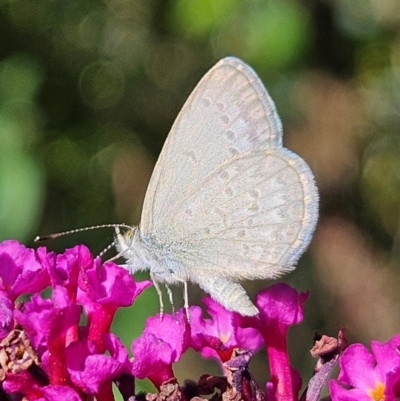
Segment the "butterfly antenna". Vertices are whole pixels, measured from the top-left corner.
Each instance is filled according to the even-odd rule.
[[[100,252],[97,256],[97,258],[102,258],[103,255],[107,252],[113,247],[114,247],[115,243],[114,241],[110,244]]]
[[[43,236],[39,236],[35,237],[34,242],[36,242],[48,240],[52,240],[60,237],[63,236],[80,232],[85,231],[104,228],[113,228],[120,227],[125,228],[129,230],[133,230],[133,227],[130,226],[125,224],[105,224],[101,225],[86,227],[52,234]],[[109,249],[106,249],[102,252],[105,252]]]

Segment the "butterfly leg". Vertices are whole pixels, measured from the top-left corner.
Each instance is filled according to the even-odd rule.
[[[183,281],[183,289],[184,307],[188,323],[190,322],[189,302],[188,299],[188,290],[187,281]]]
[[[169,300],[172,308],[172,312],[174,315],[175,311],[173,300],[173,296],[172,292],[170,288],[166,283],[165,286],[168,294]]]
[[[159,286],[157,281],[156,281],[154,276],[150,271],[150,277],[153,283],[159,297],[160,309],[160,321],[161,319],[162,321],[164,308],[162,296],[162,292]]]
[[[175,280],[182,283],[183,285],[183,291],[184,307],[186,315],[188,322],[190,322],[189,302],[188,299],[188,290],[187,281],[173,274],[172,276],[174,280]]]

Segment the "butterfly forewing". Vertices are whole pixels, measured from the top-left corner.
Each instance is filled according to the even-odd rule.
[[[260,81],[251,68],[236,58],[226,58],[217,63],[201,80],[186,102],[177,118],[165,143],[153,173],[146,195],[142,214],[141,227],[145,235],[160,234],[173,218],[172,214],[176,213],[175,205],[202,182],[216,167],[242,153],[281,146],[282,135],[280,122],[273,103]]]

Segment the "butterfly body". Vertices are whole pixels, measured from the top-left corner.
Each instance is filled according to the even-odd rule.
[[[190,277],[185,268],[184,264],[178,262],[172,245],[167,245],[160,242],[153,238],[144,238],[141,234],[139,227],[132,227],[132,230],[122,234],[118,231],[116,237],[116,246],[119,254],[124,256],[128,262],[126,266],[132,274],[139,271],[150,271],[154,279],[159,283],[174,284],[185,281],[189,281]]]
[[[258,312],[239,282],[243,280],[270,279],[292,270],[311,240],[318,216],[318,195],[312,172],[306,163],[298,156],[282,146],[282,126],[272,101],[261,82],[252,69],[240,60],[229,57],[220,61],[206,74],[189,97],[177,118],[166,141],[150,181],[144,203],[140,226],[123,234],[118,232],[116,243],[120,255],[126,258],[130,271],[149,270],[153,281],[169,284],[193,282],[197,284],[228,309],[246,315],[254,315]]]

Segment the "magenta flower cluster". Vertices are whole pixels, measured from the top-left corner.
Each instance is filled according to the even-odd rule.
[[[132,376],[132,365],[127,351],[116,336],[109,332],[115,314],[120,307],[130,306],[141,292],[152,284],[148,281],[139,283],[134,282],[127,272],[112,263],[101,264],[99,260],[95,260],[85,246],[78,246],[60,255],[46,252],[45,248],[40,248],[36,251],[26,248],[15,241],[7,241],[0,244],[0,289],[1,319],[0,356],[2,383],[2,391],[6,394],[25,396],[29,400],[77,400],[90,399],[84,395],[97,395],[99,400],[113,400],[111,381],[126,374]],[[28,294],[32,295],[28,301],[21,304],[16,300]],[[50,286],[51,294],[42,293]],[[87,319],[85,324],[81,323],[83,316]]]
[[[287,333],[290,327],[301,322],[303,318],[303,305],[308,297],[283,284],[274,285],[258,294],[256,304],[260,312],[256,318],[246,318],[226,310],[210,298],[203,300],[210,318],[204,318],[201,308],[194,306],[190,308],[190,324],[182,311],[169,315],[150,317],[141,336],[132,343],[132,358],[122,342],[109,330],[118,308],[130,306],[141,293],[152,284],[148,281],[135,282],[126,270],[113,263],[101,263],[99,259],[94,259],[86,247],[78,246],[57,255],[42,247],[37,250],[28,249],[14,240],[0,243],[0,400],[36,400],[109,401],[114,400],[112,385],[116,385],[125,400],[133,400],[135,396],[135,379],[148,378],[163,395],[166,383],[176,383],[173,366],[190,347],[206,358],[213,358],[220,364],[226,380],[218,379],[205,375],[201,383],[229,392],[229,399],[280,401],[298,401],[302,382],[299,374],[290,364],[287,347]],[[323,386],[338,359],[341,369],[338,379],[329,383],[331,399],[335,401],[366,400],[394,401],[400,394],[400,336],[384,344],[372,343],[372,354],[360,344],[351,345],[339,359],[341,348],[335,342],[323,337],[314,351],[319,360],[315,374],[301,400],[318,400]],[[269,379],[265,391],[258,388],[248,369],[249,358],[264,345],[266,349],[269,365]],[[183,392],[176,399],[186,399]],[[158,395],[159,399],[174,399]]]

